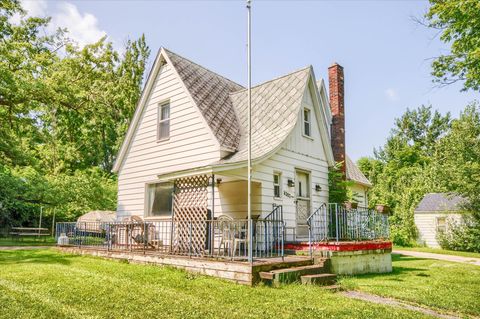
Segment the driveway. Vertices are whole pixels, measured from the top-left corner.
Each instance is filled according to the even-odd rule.
[[[456,262],[475,265],[480,266],[480,258],[468,257],[441,254],[433,253],[422,252],[412,251],[400,250],[394,249],[391,253],[421,258],[434,259],[447,261]]]
[[[41,249],[50,248],[53,246],[0,246],[0,251],[11,250],[24,250]]]

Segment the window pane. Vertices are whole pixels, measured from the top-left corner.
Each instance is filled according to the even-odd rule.
[[[305,128],[304,126],[304,134],[308,136],[310,136],[310,123],[306,122],[304,124]]]
[[[274,197],[280,197],[280,187],[279,185],[275,185],[274,188]]]
[[[279,175],[278,174],[274,174],[274,184],[278,184],[279,182]]]
[[[164,139],[169,137],[169,120],[159,123],[159,139]]]
[[[149,185],[148,190],[147,196],[149,196],[147,200],[149,205],[147,213],[148,216],[171,216],[172,212],[172,203],[173,183],[160,183],[156,184]]]
[[[159,119],[164,120],[169,119],[170,113],[170,108],[168,104],[167,105],[163,105],[161,108],[161,118]]]
[[[304,121],[309,122],[309,112],[306,108],[304,111]]]

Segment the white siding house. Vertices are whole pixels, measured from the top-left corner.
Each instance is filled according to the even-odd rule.
[[[236,218],[246,218],[247,211],[246,170],[247,148],[247,92],[243,87],[176,54],[162,48],[157,57],[113,170],[118,173],[118,204],[117,213],[119,218],[136,215],[149,219],[169,219],[172,214],[171,194],[174,181],[180,178],[202,174],[212,176],[211,191],[208,196],[208,204],[215,218],[224,214]],[[331,113],[325,87],[322,80],[318,86],[313,70],[311,66],[252,87],[253,214],[264,217],[270,213],[275,205],[282,205],[284,218],[291,236],[301,240],[307,237],[306,218],[323,203],[328,203],[328,168],[334,165],[334,160],[330,140]],[[349,159],[346,164],[347,178],[355,182],[355,189],[362,197],[361,204],[367,206],[366,190],[372,185]]]
[[[439,248],[440,246],[437,240],[437,236],[439,232],[448,230],[448,225],[453,222],[458,223],[462,221],[461,206],[464,200],[462,197],[443,193],[428,193],[424,197],[417,207],[414,212],[414,219],[418,232],[418,240],[419,244],[429,246],[427,247]]]

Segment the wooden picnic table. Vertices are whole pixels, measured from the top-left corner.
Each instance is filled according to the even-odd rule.
[[[10,233],[11,237],[12,235],[12,239],[14,238],[18,239],[22,237],[33,236],[41,237],[40,236],[44,237],[44,241],[47,238],[45,237],[50,236],[49,230],[48,228],[28,227],[12,227]]]

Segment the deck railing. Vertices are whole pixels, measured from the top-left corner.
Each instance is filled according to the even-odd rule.
[[[350,209],[338,204],[323,204],[309,216],[307,223],[309,227],[309,238],[310,248],[314,243],[323,242],[334,241],[338,242],[343,241],[355,241],[388,239],[389,235],[388,215],[366,208],[360,208]]]
[[[56,239],[59,244],[88,248],[102,249],[110,251],[125,251],[199,257],[208,257],[223,258],[233,260],[247,260],[249,243],[247,238],[248,220],[220,220],[216,220],[176,222],[170,220],[160,221],[128,222],[116,222],[112,223],[88,222],[56,223]],[[254,258],[283,257],[284,253],[284,224],[283,220],[264,219],[252,220],[253,239],[252,248]]]

